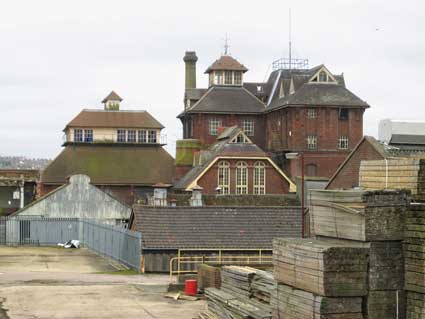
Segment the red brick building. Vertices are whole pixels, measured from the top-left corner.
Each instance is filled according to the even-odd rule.
[[[249,137],[239,128],[236,126],[224,129],[219,129],[219,134],[215,143],[211,145],[208,149],[193,153],[193,167],[174,185],[174,189],[180,191],[189,191],[196,186],[202,186],[204,194],[214,194],[219,193],[225,195],[233,194],[240,195],[244,195],[283,194],[295,191],[295,185],[276,164],[272,161],[270,157],[249,139]]]
[[[178,116],[183,123],[183,139],[199,139],[204,147],[213,143],[217,135],[217,128],[235,125],[243,129],[252,141],[265,151],[271,153],[275,161],[289,176],[294,177],[300,174],[300,166],[297,160],[286,160],[286,153],[304,153],[306,175],[330,178],[333,173],[363,136],[363,113],[370,106],[347,89],[345,85],[344,76],[332,74],[323,64],[312,68],[300,67],[280,61],[274,64],[274,69],[267,82],[245,83],[243,77],[247,68],[229,55],[223,55],[204,72],[209,75],[209,89],[196,88],[196,64],[197,58],[195,52],[186,52],[184,59],[186,66],[186,86],[184,104],[186,109]]]

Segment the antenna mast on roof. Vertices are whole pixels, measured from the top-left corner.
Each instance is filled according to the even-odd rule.
[[[229,55],[229,50],[230,46],[229,43],[229,39],[227,33],[226,33],[225,37],[224,41],[225,39],[224,48],[224,55]]]
[[[291,8],[289,8],[289,69],[291,69],[292,55],[292,46],[291,31],[292,33],[291,26]]]

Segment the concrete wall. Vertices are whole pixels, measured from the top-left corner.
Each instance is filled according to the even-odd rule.
[[[384,142],[389,143],[393,134],[408,135],[425,135],[425,122],[405,121],[401,121],[386,119],[379,122],[378,132],[378,136],[379,140]]]
[[[41,215],[47,217],[85,218],[97,219],[105,221],[111,224],[115,224],[117,220],[130,219],[131,208],[125,205],[112,197],[105,192],[90,184],[90,178],[85,175],[75,175],[70,178],[70,183],[58,189],[34,202],[17,213],[21,216],[26,215]]]

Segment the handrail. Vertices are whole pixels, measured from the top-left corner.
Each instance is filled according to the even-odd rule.
[[[264,255],[264,252],[272,252],[272,249],[199,249],[184,249],[178,251],[177,257],[171,258],[169,263],[170,271],[170,281],[171,283],[174,275],[180,276],[178,275],[185,273],[197,273],[197,269],[182,270],[182,265],[212,264],[217,265],[272,265],[272,255]],[[181,251],[214,251],[218,252],[218,256],[181,256]],[[251,252],[255,251],[259,253],[255,255],[224,255],[222,254],[227,251]],[[177,268],[177,270],[173,269]]]

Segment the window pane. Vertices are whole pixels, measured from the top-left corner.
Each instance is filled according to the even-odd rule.
[[[342,120],[348,120],[349,116],[349,112],[348,109],[342,108],[344,109],[340,109],[339,119],[340,118]]]
[[[157,143],[157,135],[155,130],[149,130],[148,135],[148,143]]]
[[[319,82],[327,82],[327,76],[326,72],[323,71],[319,73]]]
[[[221,121],[217,119],[210,119],[209,122],[209,133],[214,136],[218,134],[218,128],[221,127]]]
[[[128,130],[127,135],[127,142],[131,143],[135,143],[136,141],[136,131],[134,130]]]
[[[349,141],[348,136],[340,136],[338,139],[338,148],[341,149],[348,149],[349,143]]]
[[[234,84],[237,85],[241,84],[242,80],[242,73],[239,71],[235,71],[234,74]]]
[[[225,71],[225,84],[229,85],[232,84],[233,80],[232,82],[232,71]]]
[[[315,108],[309,108],[308,111],[308,118],[315,118],[317,117],[317,113]]]
[[[117,130],[117,140],[118,142],[122,142],[122,143],[126,142],[126,131],[124,130]]]
[[[248,181],[247,177],[248,171],[247,164],[244,162],[239,162],[238,164],[237,162],[236,173],[236,194],[248,194]]]
[[[83,140],[83,131],[80,129],[75,129],[74,132],[74,141],[77,142],[82,142]]]
[[[253,136],[254,134],[254,121],[252,120],[243,120],[242,127],[244,132],[249,136]]]
[[[253,179],[254,181],[254,194],[258,195],[262,195],[265,194],[265,164],[262,162],[256,162],[254,165]]]
[[[317,147],[317,137],[315,136],[308,136],[307,139],[307,148],[310,149],[316,149]]]
[[[84,141],[87,142],[93,142],[93,130],[91,129],[85,129],[84,132]]]
[[[218,165],[218,186],[220,189],[220,193],[223,194],[229,194],[230,192],[230,186],[229,188],[230,180],[230,167],[229,163],[225,161],[221,161]]]
[[[139,130],[138,133],[138,142],[141,143],[147,143],[147,131],[145,130]]]

